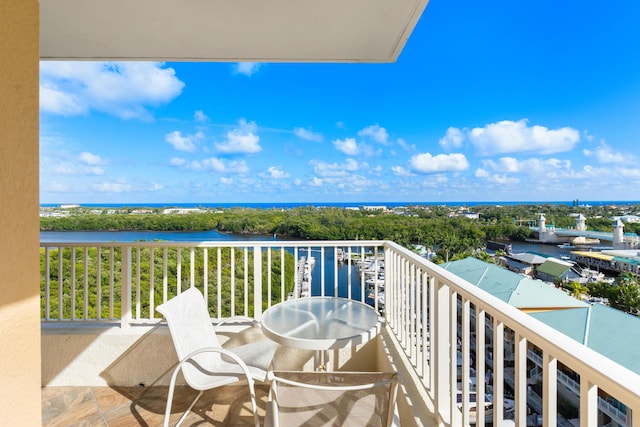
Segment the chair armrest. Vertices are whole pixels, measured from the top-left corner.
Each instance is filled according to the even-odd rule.
[[[183,365],[191,360],[195,356],[202,353],[219,353],[230,358],[234,362],[239,365],[247,379],[251,388],[253,388],[254,381],[252,377],[251,373],[246,363],[242,360],[240,356],[230,350],[219,347],[208,347],[206,348],[199,349],[189,354],[180,360],[174,371],[174,375],[177,375],[177,373]]]
[[[214,328],[216,329],[222,325],[226,323],[235,322],[240,322],[251,323],[253,327],[254,326],[258,326],[259,322],[255,319],[250,317],[237,315],[239,316],[234,316],[222,319],[221,321],[216,324]]]

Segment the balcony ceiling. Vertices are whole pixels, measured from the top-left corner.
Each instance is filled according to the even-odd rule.
[[[41,58],[47,60],[139,60],[289,62],[392,62],[396,60],[429,0],[131,0],[40,0],[40,44]]]

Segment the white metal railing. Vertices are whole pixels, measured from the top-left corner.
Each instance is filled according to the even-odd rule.
[[[287,298],[293,290],[302,288],[304,269],[299,270],[298,260],[311,254],[316,259],[311,281],[311,295],[336,295],[368,302],[383,312],[392,334],[432,402],[438,426],[471,425],[471,375],[476,376],[475,397],[479,403],[491,397],[493,406],[477,405],[476,419],[490,419],[496,427],[503,424],[506,387],[512,387],[515,401],[513,412],[517,426],[526,426],[528,397],[527,358],[533,353],[542,370],[542,392],[540,397],[544,426],[558,426],[557,406],[559,363],[575,372],[579,377],[580,426],[591,427],[602,423],[598,395],[611,396],[628,408],[623,417],[629,426],[640,426],[640,417],[631,417],[640,412],[640,376],[617,364],[401,246],[389,241],[268,241],[183,243],[167,242],[113,243],[41,243],[42,318],[44,323],[78,322],[117,323],[124,327],[137,323],[158,322],[154,307],[190,286],[198,286],[205,293],[213,319],[242,313],[259,319],[264,308]],[[371,271],[366,274],[362,270],[368,258]],[[490,389],[482,379],[492,377]],[[373,285],[370,292],[367,281],[371,276]],[[384,270],[383,286],[378,280]],[[339,261],[340,253],[344,253],[344,262]]]

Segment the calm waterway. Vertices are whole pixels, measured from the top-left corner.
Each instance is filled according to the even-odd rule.
[[[40,241],[44,243],[82,243],[150,241],[159,240],[175,242],[228,241],[278,241],[286,244],[287,240],[268,235],[232,234],[221,233],[214,230],[207,231],[189,232],[153,231],[66,231],[60,232],[44,231],[40,232]],[[352,264],[350,270],[346,264],[338,264],[338,296],[348,297],[348,284],[351,283],[352,298],[360,299],[361,291],[358,272]],[[325,289],[325,295],[334,295],[334,257],[332,249],[327,248],[324,252],[324,276],[327,283]],[[320,250],[312,249],[312,256],[316,259],[315,267],[312,272],[312,295],[321,295],[322,268],[323,264],[320,255]],[[299,256],[308,256],[305,248],[300,248]],[[288,252],[293,253],[292,248],[286,248]]]

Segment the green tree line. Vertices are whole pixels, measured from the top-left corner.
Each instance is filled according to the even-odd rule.
[[[48,249],[48,284],[47,279],[47,251],[41,248],[40,264],[41,278],[41,317],[46,319],[47,313],[44,295],[49,294],[48,316],[52,318],[73,319],[98,319],[98,311],[102,319],[121,317],[122,251],[121,247],[104,247],[99,249],[92,247],[86,250],[79,248]],[[254,311],[254,250],[238,248],[210,248],[206,254],[208,278],[204,284],[205,256],[204,248],[194,248],[193,268],[194,272],[194,285],[204,292],[206,285],[211,317],[227,317],[234,314],[252,316]],[[164,248],[133,247],[131,257],[131,305],[133,318],[137,312],[142,320],[151,316],[152,297],[154,307],[162,303],[165,291]],[[284,297],[294,289],[294,257],[285,251],[284,265],[281,264],[281,251],[273,248],[269,265],[266,250],[262,254],[262,306],[265,310],[270,303],[282,301],[282,280],[284,275]],[[178,288],[187,289],[191,284],[191,248],[172,248],[167,249],[166,299],[170,299],[178,293]],[[218,292],[221,296],[221,312],[217,310]],[[271,296],[266,285],[271,279]],[[180,284],[177,280],[180,272]],[[245,288],[245,276],[248,282]]]

